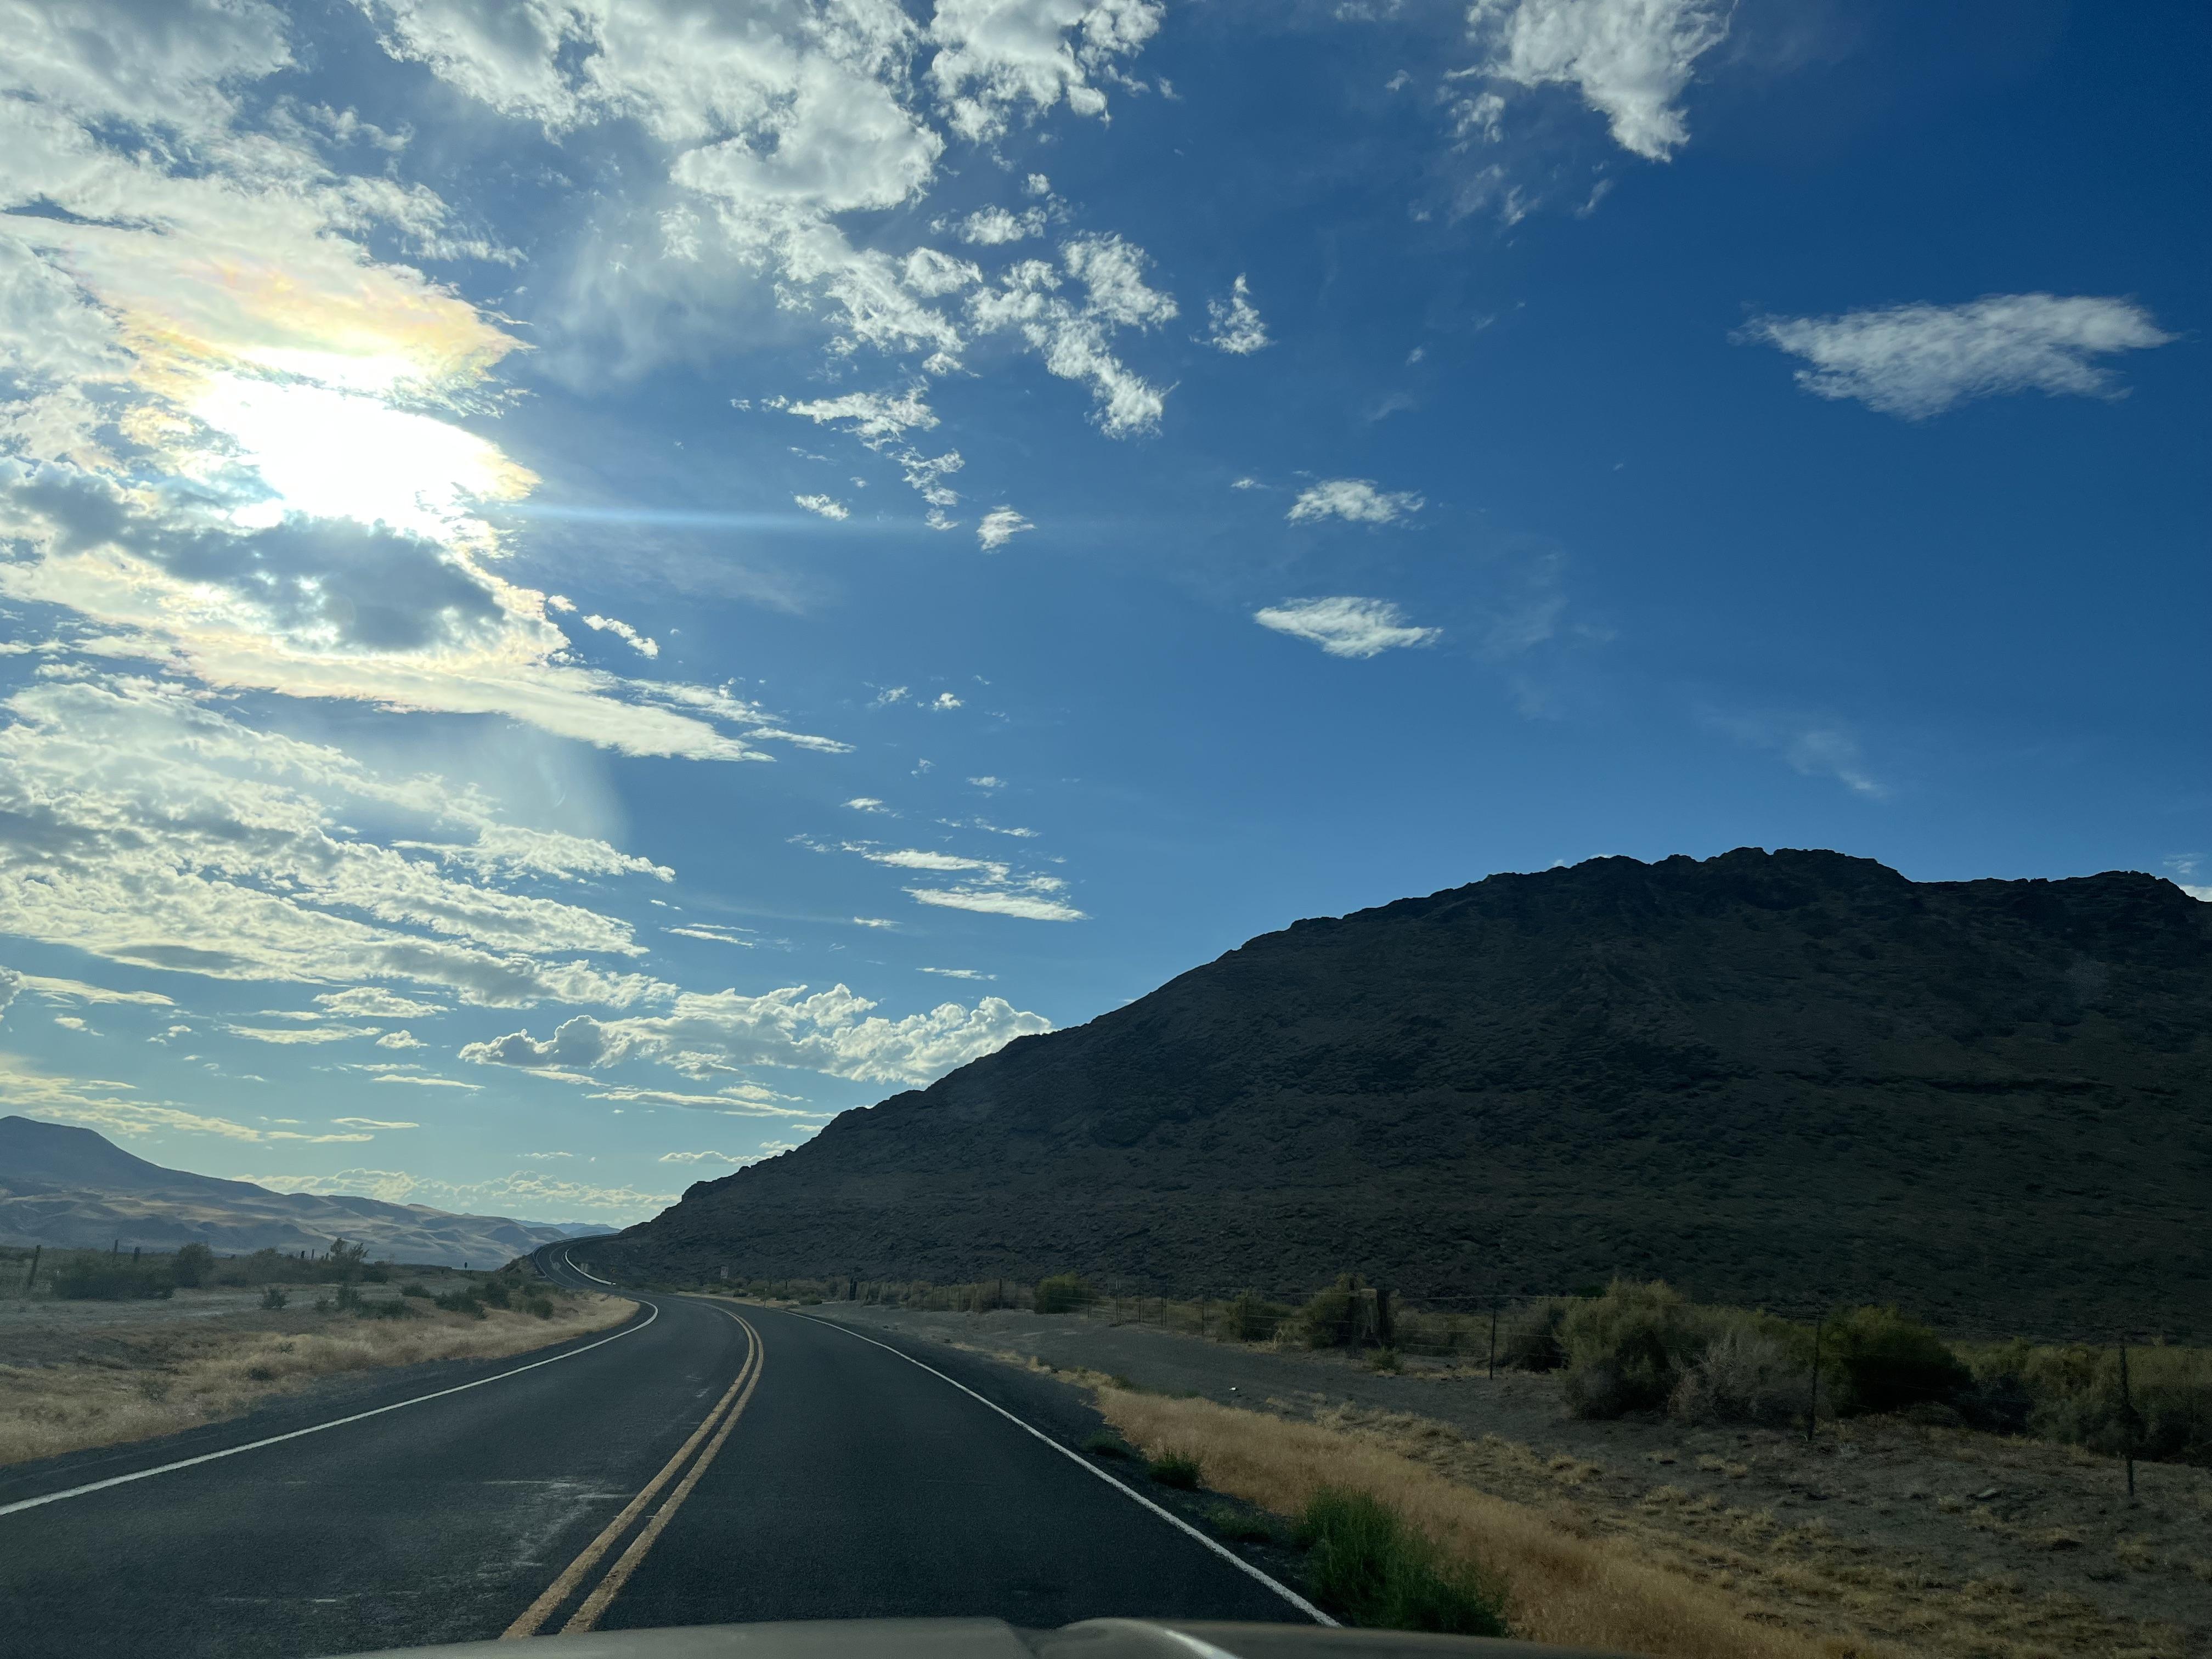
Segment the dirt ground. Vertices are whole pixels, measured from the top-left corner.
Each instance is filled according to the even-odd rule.
[[[1927,1651],[2212,1654],[2212,1470],[2139,1463],[2133,1503],[2120,1464],[2066,1447],[1878,1418],[1822,1425],[1811,1444],[1797,1433],[1691,1429],[1668,1421],[1583,1422],[1565,1414],[1553,1379],[1525,1374],[1485,1375],[1413,1361],[1401,1375],[1371,1372],[1344,1356],[1242,1346],[1087,1318],[1000,1310],[975,1316],[838,1304],[822,1312],[1055,1366],[1116,1376],[1145,1390],[1184,1395],[1393,1437],[1415,1455],[1498,1497],[1546,1508],[1591,1533],[1633,1534],[1688,1576],[1722,1584],[1779,1552],[1802,1557],[1808,1570],[1761,1587],[1817,1618],[1826,1604],[1839,1620],[1862,1585],[1852,1621],[1900,1642],[1934,1637],[1935,1627],[1882,1630],[1921,1601],[1990,1633],[1990,1647],[1960,1646],[1954,1633]],[[1425,1423],[1457,1431],[1447,1453]]]

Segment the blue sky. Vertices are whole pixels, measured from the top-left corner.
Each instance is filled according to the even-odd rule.
[[[155,1160],[281,1184],[541,1218],[621,1221],[1025,1033],[1082,1022],[1290,920],[1592,856],[1833,846],[1931,879],[2151,870],[2212,899],[2203,690],[2207,23],[2194,8],[1516,0],[1452,5],[945,0],[686,8],[670,0],[386,0],[289,8],[101,3],[12,12],[0,117],[0,1109],[96,1127]]]

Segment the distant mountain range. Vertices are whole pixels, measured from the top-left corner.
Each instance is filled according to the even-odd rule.
[[[1188,1291],[1302,1291],[1346,1268],[1435,1296],[1563,1291],[1622,1273],[1664,1276],[1702,1295],[1806,1310],[1844,1299],[1893,1301],[1961,1326],[2057,1334],[2212,1331],[2212,907],[2148,874],[1917,884],[1877,863],[1832,853],[1740,850],[1707,860],[1605,859],[1464,887],[1266,935],[1085,1026],[1019,1040],[921,1090],[840,1115],[800,1149],[693,1188],[662,1216],[577,1254],[631,1272],[969,1279],[1080,1270]]]
[[[222,1255],[264,1249],[327,1250],[334,1237],[367,1244],[373,1257],[422,1265],[493,1267],[556,1240],[610,1231],[586,1224],[551,1224],[461,1214],[360,1197],[281,1193],[251,1183],[167,1169],[131,1155],[92,1130],[12,1115],[0,1118],[0,1242],[84,1248],[121,1245],[166,1251],[199,1240]]]

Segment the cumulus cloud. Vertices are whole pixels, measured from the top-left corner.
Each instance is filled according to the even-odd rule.
[[[1014,331],[1041,356],[1049,374],[1089,385],[1094,397],[1094,418],[1109,437],[1133,436],[1156,430],[1164,410],[1166,392],[1144,380],[1120,360],[1109,343],[1113,328],[1154,328],[1178,314],[1173,298],[1150,288],[1143,278],[1148,256],[1116,236],[1088,236],[1073,239],[1062,249],[1063,270],[1042,259],[1023,260],[1001,274],[997,287],[980,289],[968,298],[968,316],[978,332]],[[1081,283],[1085,297],[1076,301],[1061,294],[1069,277]]]
[[[1318,644],[1329,655],[1355,659],[1371,658],[1389,648],[1426,646],[1440,636],[1441,629],[1410,625],[1396,605],[1379,599],[1340,596],[1291,600],[1255,612],[1254,619],[1266,628]]]
[[[1000,246],[1041,234],[1045,228],[1045,216],[1040,209],[1030,209],[1018,216],[1002,207],[992,206],[968,215],[959,226],[961,239],[972,245]]]
[[[1094,82],[1111,76],[1117,60],[1138,52],[1157,31],[1164,9],[1155,0],[938,0],[928,35],[939,48],[928,71],[956,131],[974,141],[988,141],[1001,137],[1017,112],[1041,114],[1063,100],[1079,116],[1103,117],[1108,100]]]
[[[1727,38],[1729,0],[1475,0],[1468,12],[1469,30],[1482,53],[1474,70],[1495,81],[1524,88],[1560,84],[1575,88],[1589,107],[1607,118],[1614,142],[1637,155],[1662,162],[1689,139],[1680,102],[1698,58]],[[1504,102],[1492,92],[1464,101],[1460,118],[1461,128],[1497,137]]]
[[[2122,299],[2028,294],[1989,296],[1960,306],[1910,304],[1821,318],[1760,317],[1735,337],[1741,342],[1769,343],[1807,362],[1795,377],[1803,388],[1826,398],[1856,398],[1878,410],[1911,420],[1923,419],[1977,398],[2037,390],[2050,395],[2120,396],[2112,372],[2092,360],[2117,352],[2158,347],[2172,340],[2142,307]]]
[[[1009,507],[1001,506],[986,514],[978,526],[978,541],[985,551],[996,551],[1016,535],[1034,529],[1034,525],[1019,513]]]
[[[1372,481],[1359,479],[1334,479],[1319,482],[1301,491],[1286,515],[1291,523],[1312,522],[1334,517],[1358,523],[1388,524],[1423,508],[1425,499],[1417,493],[1382,491]]]
[[[1228,298],[1207,302],[1211,327],[1206,342],[1216,349],[1232,355],[1246,356],[1263,349],[1272,343],[1259,313],[1250,301],[1247,277],[1242,273],[1235,279]]]
[[[339,992],[322,994],[313,999],[324,1009],[334,1016],[350,1018],[416,1018],[434,1017],[446,1012],[441,1005],[402,996],[380,987],[359,987]]]
[[[921,1085],[1020,1036],[1052,1029],[1042,1015],[1018,1011],[1002,999],[986,996],[972,1010],[948,1002],[929,1012],[893,1019],[872,1012],[876,1005],[841,985],[809,995],[805,987],[784,988],[753,998],[734,991],[679,995],[667,1015],[607,1020],[577,1015],[540,1040],[522,1030],[462,1048],[462,1059],[483,1064],[588,1073],[634,1060],[653,1060],[693,1077],[708,1077],[744,1066],[765,1065],[815,1071],[853,1080]],[[731,1100],[723,1109],[749,1109],[744,1102]]]

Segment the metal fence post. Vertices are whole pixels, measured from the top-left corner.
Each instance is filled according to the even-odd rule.
[[[1490,1325],[1487,1376],[1491,1380],[1494,1380],[1496,1366],[1497,1339],[1499,1311],[1497,1298],[1493,1298]]]
[[[1824,1316],[1816,1322],[1808,1402],[1807,1440],[1810,1444],[1814,1440],[1817,1419],[1818,1389],[1822,1338],[1825,1322]]]
[[[2136,1442],[2136,1416],[2131,1400],[2127,1345],[2124,1338],[2118,1345],[2119,1376],[2123,1407],[2124,1452],[2125,1462],[2127,1496],[2131,1504],[2136,1498],[2135,1453]]]

